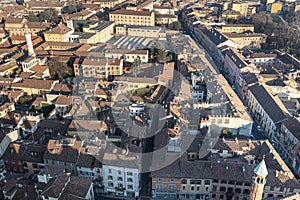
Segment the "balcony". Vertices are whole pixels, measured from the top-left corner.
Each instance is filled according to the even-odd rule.
[[[175,194],[179,192],[179,191],[175,189],[173,190],[157,189],[156,190],[155,189],[156,193],[166,193],[170,194],[171,193],[175,193]]]

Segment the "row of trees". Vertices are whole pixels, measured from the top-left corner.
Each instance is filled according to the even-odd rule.
[[[33,13],[31,13],[26,17],[28,21],[33,22],[43,22],[47,21],[45,22],[57,23],[59,18],[58,14],[55,9],[46,9],[41,13],[37,14],[37,15]]]
[[[63,7],[61,12],[64,14],[66,13],[69,14],[73,14],[73,13],[81,11],[83,8],[83,7],[82,3],[77,3],[79,4],[74,4]]]
[[[241,18],[233,23],[239,23],[254,24],[255,32],[267,34],[268,38],[266,43],[262,45],[262,48],[267,49],[282,49],[296,55],[299,59],[300,55],[300,15],[296,13],[286,13],[282,15],[276,15],[264,12],[260,12],[253,15],[249,18]]]

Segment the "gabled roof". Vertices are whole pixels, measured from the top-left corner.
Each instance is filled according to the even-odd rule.
[[[264,87],[263,85],[252,85],[254,86],[250,86],[249,89],[263,109],[268,115],[272,120],[275,123],[281,122],[287,118],[284,113],[279,106],[272,97],[267,91]]]
[[[203,27],[199,27],[199,28],[202,32],[205,35],[217,46],[227,41],[228,39],[221,33],[220,32],[213,28],[208,29],[208,28],[201,26]]]
[[[266,177],[268,174],[268,172],[266,164],[264,159],[254,168],[254,172],[256,175]]]

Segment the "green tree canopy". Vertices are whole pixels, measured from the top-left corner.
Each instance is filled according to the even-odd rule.
[[[138,56],[137,59],[136,57],[132,65],[132,73],[133,73],[136,78],[138,76],[136,75],[140,72],[141,68],[141,60]]]
[[[26,17],[28,21],[35,22],[43,22],[45,21],[50,22],[54,22],[54,23],[58,22],[58,14],[55,9],[46,9],[41,13],[40,13],[37,15],[36,15],[33,13],[30,14]]]

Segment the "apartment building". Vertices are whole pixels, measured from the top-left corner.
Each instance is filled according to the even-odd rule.
[[[46,151],[45,150],[44,159],[45,167],[51,168],[52,167],[59,166],[63,168],[64,168],[65,172],[68,172],[77,175],[77,169],[76,165],[79,155],[80,152],[83,151],[84,154],[84,150],[85,149],[81,148],[82,141],[77,141],[76,138],[62,138],[64,139],[50,140],[49,140]]]
[[[247,2],[241,1],[243,2],[233,2],[232,4],[232,8],[231,8],[232,10],[240,13],[240,15],[244,16],[248,16],[252,14],[255,14],[256,13],[256,9],[255,5],[251,5],[251,2]]]
[[[178,16],[173,14],[156,14],[155,18],[155,22],[158,24],[163,25],[167,25],[172,23],[178,21]]]
[[[296,178],[288,167],[280,157],[268,140],[258,141],[231,139],[220,139],[209,147],[210,156],[205,159],[191,161],[187,159],[187,155],[183,154],[177,161],[168,166],[151,173],[152,181],[152,197],[158,199],[168,198],[171,199],[182,199],[199,200],[210,199],[214,200],[221,199],[230,199],[245,200],[255,196],[259,199],[270,198],[279,198],[289,196],[300,190],[300,185]],[[267,180],[263,182],[262,188],[256,183],[258,176]],[[202,146],[202,143],[196,143],[197,146]],[[156,160],[156,162],[165,162],[162,160]],[[171,151],[166,154],[172,156]],[[243,158],[243,161],[239,160],[239,157]]]
[[[252,71],[251,67],[246,63],[242,55],[238,53],[235,49],[231,48],[225,51],[224,65],[224,69],[227,74],[229,79],[231,83],[235,85],[242,86],[242,77],[241,75],[242,73]]]
[[[25,35],[26,30],[25,29],[25,24],[27,25],[28,29],[27,29],[29,33],[30,33],[33,35],[38,35],[47,30],[51,28],[51,23],[45,22],[29,22],[25,19],[21,18],[7,18],[5,21],[5,30],[7,30],[8,31],[10,35]]]
[[[102,162],[103,164],[103,179],[104,189],[105,193],[115,193],[116,195],[120,195],[130,197],[135,197],[133,198],[139,197],[141,173],[140,172],[140,168],[137,157],[126,153],[126,149],[122,150],[114,148],[113,149],[107,150],[104,154]]]
[[[71,34],[75,31],[74,30],[61,23],[59,25],[43,33],[46,41],[49,42],[69,42]]]
[[[265,43],[267,38],[268,37],[264,34],[254,33],[224,33],[225,36],[229,39],[236,43],[238,45],[237,47],[238,49],[249,48],[260,48],[262,43]]]
[[[232,32],[238,33],[242,33],[246,31],[249,31],[254,32],[254,25],[252,24],[225,24],[227,25],[222,25],[221,29],[221,33],[234,33]]]
[[[19,89],[21,90],[28,95],[42,95],[47,94],[51,92],[54,86],[58,81],[46,80],[41,80],[27,79],[23,79],[16,82],[14,82],[11,86],[11,88],[15,89]]]
[[[38,174],[43,168],[44,170],[44,162],[43,157],[45,150],[45,146],[41,145],[30,144],[26,145],[21,143],[11,143],[7,148],[3,156],[3,160],[5,165],[6,170],[14,172],[28,173],[33,174]]]
[[[300,62],[298,59],[291,55],[286,53],[283,53],[277,57],[277,62],[280,66],[284,67],[283,68],[282,72],[285,74],[290,78],[297,81],[300,79]]]
[[[203,45],[203,46],[209,53],[215,61],[217,64],[221,65],[222,63],[222,58],[223,56],[220,49],[221,48],[225,46],[230,47],[237,48],[238,44],[227,38],[225,35],[214,28],[199,25],[194,27],[194,31],[196,36],[200,41]]]
[[[276,143],[276,147],[278,147],[278,151],[282,154],[283,159],[284,159],[289,163],[291,164],[295,171],[299,174],[300,172],[300,139],[299,135],[300,127],[300,123],[298,119],[296,118],[289,118],[281,124],[280,131],[279,140],[277,144]]]
[[[263,129],[264,129],[270,138],[276,140],[274,141],[278,141],[279,136],[278,138],[281,123],[287,119],[286,115],[279,106],[271,95],[264,86],[260,84],[255,84],[257,85],[250,86],[248,89],[248,94],[247,99],[249,107],[254,114],[255,112],[255,116],[261,124]]]
[[[267,54],[263,52],[258,52],[260,53],[253,53],[249,55],[249,56],[245,58],[245,60],[258,66],[265,65],[273,65],[277,63],[277,54]]]
[[[149,26],[155,26],[155,16],[154,12],[150,11],[138,11],[121,9],[111,12],[109,15],[109,19],[110,21],[114,21],[116,25],[122,24],[127,25]]]
[[[108,78],[109,75],[112,75],[119,76],[123,74],[123,60],[121,59],[115,59],[97,58],[89,57],[85,59],[84,60],[81,66],[82,70],[83,77],[105,78]]]
[[[124,2],[121,0],[90,0],[92,1],[87,1],[87,3],[92,4],[98,5],[101,8],[112,8],[116,6],[118,4]]]
[[[125,58],[127,62],[133,62],[137,59],[141,59],[139,60],[143,63],[148,63],[149,59],[149,54],[148,50],[134,50],[130,51],[125,54]]]
[[[81,20],[77,20],[73,22],[68,23],[72,23],[77,27],[82,24],[86,24],[86,27],[83,27],[83,32],[74,32],[71,37],[73,42],[88,43],[104,43],[106,42],[113,37],[114,31],[114,25],[116,25],[112,22],[106,21],[101,21]]]

